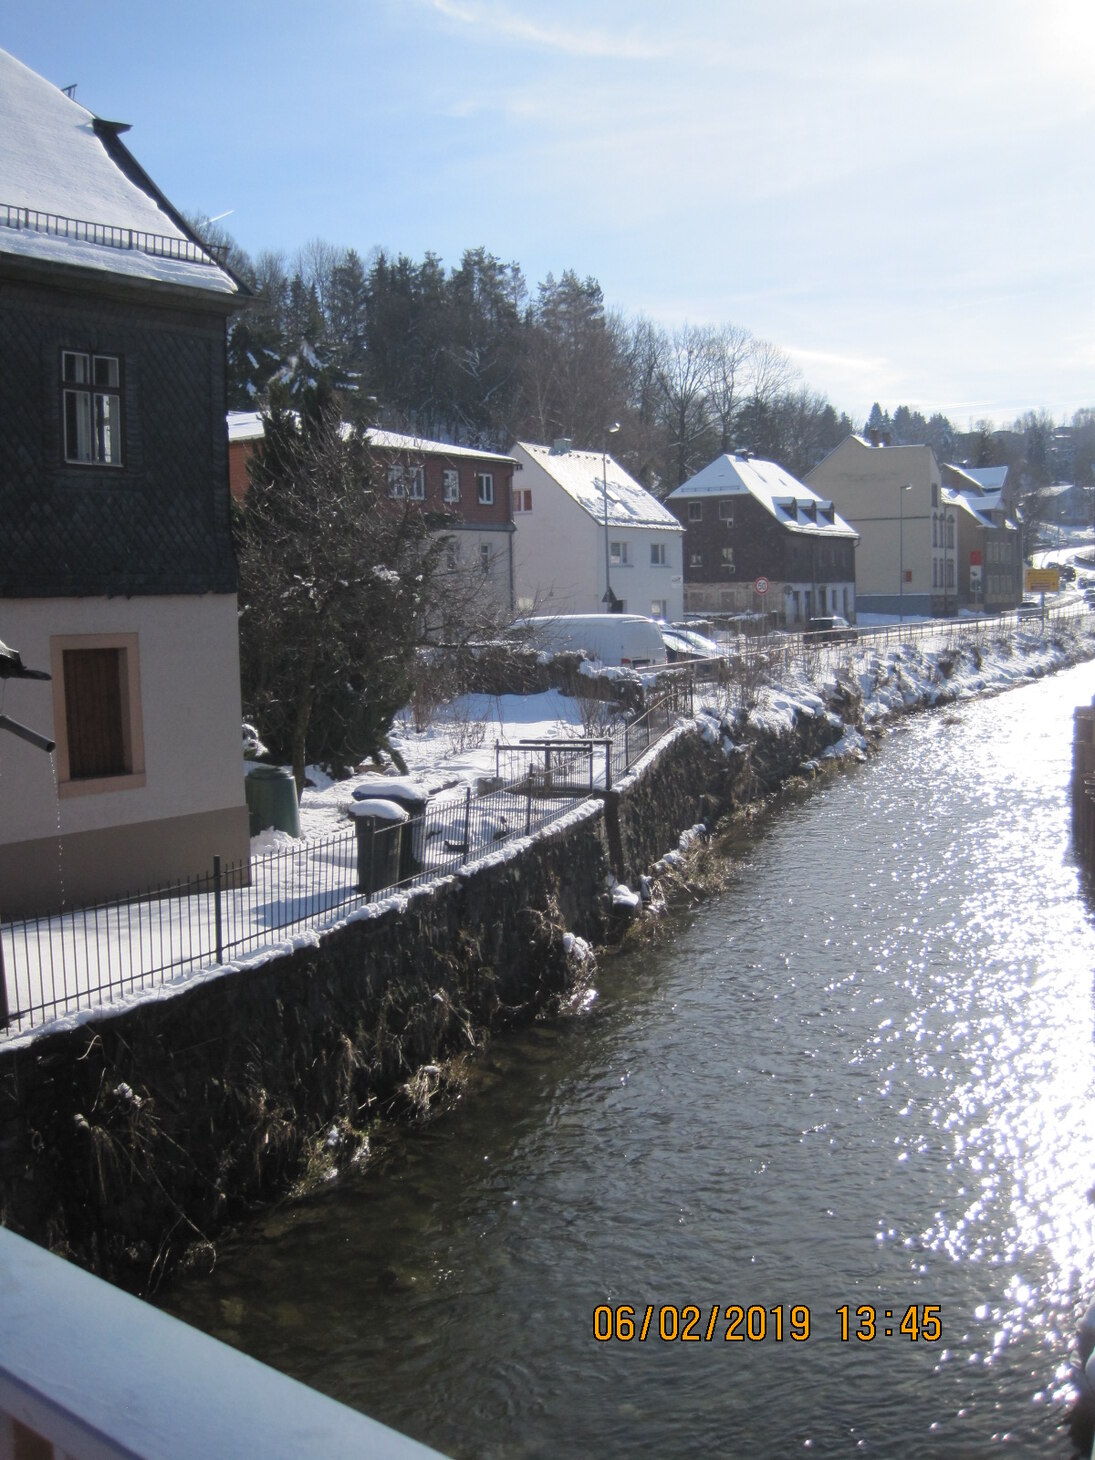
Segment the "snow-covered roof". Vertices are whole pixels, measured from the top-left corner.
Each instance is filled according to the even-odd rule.
[[[226,416],[229,442],[261,439],[264,435],[264,418],[261,412],[228,412]]]
[[[1004,516],[1004,507],[1001,490],[987,491],[974,481],[967,490],[956,478],[960,479],[968,476],[964,469],[951,468],[952,476],[950,484],[945,484],[942,489],[943,501],[964,511],[982,527],[1017,531],[1016,525]]]
[[[376,448],[425,455],[436,455],[453,458],[493,461],[502,464],[513,464],[514,458],[503,454],[482,449],[431,440],[412,435],[374,428],[370,428],[366,433],[371,444]]]
[[[581,507],[599,523],[604,522],[606,492],[608,523],[621,528],[659,529],[674,532],[684,531],[679,522],[665,507],[636,481],[610,456],[604,456],[602,452],[572,449],[558,450],[538,444],[518,442],[516,448],[525,452],[539,466]]]
[[[977,483],[984,489],[990,491],[1000,491],[1004,487],[1009,469],[1007,465],[987,467],[975,467],[963,466],[957,469]]]
[[[123,125],[104,122],[10,55],[0,51],[0,253],[224,294],[238,293],[237,282],[206,253],[117,137]]]
[[[426,439],[413,435],[371,428],[365,432],[370,445],[380,450],[398,451],[421,456],[436,455],[445,458],[492,462],[502,465],[513,465],[514,458],[487,450]],[[259,440],[264,436],[264,415],[260,412],[227,412],[228,442]]]
[[[776,463],[761,459],[723,454],[672,493],[667,500],[750,495],[788,531],[837,537],[857,537],[856,530],[837,514],[831,501],[822,498]]]

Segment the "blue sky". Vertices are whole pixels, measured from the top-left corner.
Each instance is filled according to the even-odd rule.
[[[519,261],[530,284],[567,268],[598,278],[609,306],[673,325],[733,322],[786,348],[810,385],[861,422],[874,400],[946,412],[959,428],[983,416],[1003,425],[1026,409],[1045,409],[1058,419],[1095,402],[1095,4],[1084,0],[552,0],[194,0],[167,6],[150,0],[47,1],[11,7],[0,30],[0,45],[101,115],[131,123],[130,148],[177,206],[223,219],[244,248],[294,251],[316,237],[366,253],[376,246],[457,264],[463,249],[481,244],[505,261]]]

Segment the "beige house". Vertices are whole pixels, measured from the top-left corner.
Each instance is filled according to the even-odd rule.
[[[860,534],[856,560],[856,601],[859,614],[946,616],[958,612],[958,508],[944,486],[941,470],[932,449],[927,445],[893,446],[850,435],[805,476],[806,484],[831,499],[837,511]]]
[[[946,494],[957,509],[957,531],[958,595],[960,604],[989,612],[1010,610],[1021,604],[1023,595],[1022,535],[1017,523],[1008,517],[1001,486],[983,484],[986,473],[945,463],[942,469]]]

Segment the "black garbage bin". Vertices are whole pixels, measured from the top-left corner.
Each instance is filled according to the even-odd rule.
[[[299,804],[295,779],[291,770],[285,767],[254,763],[248,770],[245,780],[245,799],[249,811],[250,835],[255,836],[268,827],[284,831],[295,837],[300,837]]]
[[[355,802],[366,804],[372,800],[381,799],[391,802],[405,811],[411,824],[403,831],[399,880],[409,879],[422,870],[424,863],[425,836],[424,815],[429,798],[423,787],[409,778],[399,777],[367,776],[361,780],[351,793]]]
[[[407,813],[392,801],[375,798],[356,802],[348,810],[355,823],[357,846],[357,890],[369,895],[401,882],[401,856]]]

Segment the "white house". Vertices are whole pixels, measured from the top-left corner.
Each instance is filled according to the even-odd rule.
[[[225,324],[242,290],[144,173],[120,140],[124,125],[102,121],[6,53],[0,54],[0,332],[0,416],[6,424],[0,460],[0,638],[52,682],[8,678],[4,709],[10,718],[57,742],[55,756],[0,730],[0,915],[11,917],[121,894],[209,868],[216,853],[227,862],[248,858],[249,842],[241,758],[236,583],[230,525],[225,408]]]
[[[515,593],[518,612],[535,614],[625,612],[674,621],[683,616],[682,528],[672,514],[609,456],[599,451],[575,450],[568,440],[559,440],[551,447],[519,441],[510,452],[517,464],[513,482],[513,518],[515,526]]]

